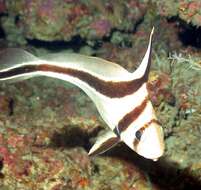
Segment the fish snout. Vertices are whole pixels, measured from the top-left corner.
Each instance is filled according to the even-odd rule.
[[[136,152],[140,155],[148,159],[151,159],[155,161],[159,159],[158,158],[162,156],[164,152],[164,137],[162,128],[159,124],[155,122],[151,122],[148,127],[144,130],[136,147],[134,147]]]

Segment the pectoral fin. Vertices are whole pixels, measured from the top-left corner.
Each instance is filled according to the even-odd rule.
[[[88,154],[88,155],[92,156],[97,155],[103,153],[108,150],[112,147],[116,145],[120,140],[120,139],[114,132],[110,131],[108,132],[102,136],[98,137],[98,139],[94,145],[93,145]]]

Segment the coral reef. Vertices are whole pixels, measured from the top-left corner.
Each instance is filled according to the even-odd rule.
[[[170,0],[168,1],[164,0],[160,1],[154,0],[153,3],[154,1],[157,5],[158,11],[161,16],[164,16],[169,18],[172,17],[179,17],[179,18],[187,23],[190,23],[197,27],[201,26],[201,8],[200,10],[201,5],[201,1],[199,0],[190,0],[192,1],[186,0]]]
[[[42,55],[50,51],[74,51],[107,59],[120,64],[132,73],[142,59],[147,46],[148,37],[151,29],[155,25],[155,32],[153,48],[152,65],[148,86],[151,100],[155,108],[156,113],[165,131],[166,152],[164,156],[156,163],[144,159],[138,156],[123,145],[119,145],[103,155],[93,158],[87,157],[87,152],[95,140],[96,136],[106,128],[90,99],[77,88],[64,82],[46,78],[37,78],[14,84],[0,83],[0,189],[22,189],[26,190],[35,189],[61,190],[66,189],[132,190],[163,189],[179,190],[192,189],[201,189],[200,133],[201,111],[201,55],[199,50],[189,46],[190,43],[181,43],[179,34],[183,30],[178,23],[184,23],[187,28],[193,25],[198,28],[201,24],[200,0],[155,1],[141,0],[110,1],[106,0],[97,1],[79,0],[20,0],[16,1],[10,0],[0,0],[0,16],[2,33],[6,40],[0,38],[0,48],[19,46],[27,49],[37,55]],[[199,39],[195,36],[195,40],[200,48]],[[192,39],[187,36],[187,41]],[[192,30],[191,36],[195,35]]]
[[[15,32],[21,31],[26,39],[33,39],[47,41],[63,40],[68,41],[76,36],[80,36],[85,39],[91,41],[89,40],[101,39],[109,35],[112,30],[130,31],[133,30],[134,26],[142,17],[145,13],[146,9],[146,3],[140,3],[136,0],[117,1],[113,2],[109,1],[88,1],[80,0],[72,1],[60,0],[56,1],[52,0],[40,0],[36,1],[28,0],[22,0],[16,1],[8,0],[2,5],[0,10],[4,8],[1,12],[5,12],[7,13],[2,20],[2,23],[7,22],[7,19],[14,19],[15,21],[14,25],[19,29]],[[7,25],[3,24],[4,31],[7,31]],[[9,40],[15,41],[15,37]]]

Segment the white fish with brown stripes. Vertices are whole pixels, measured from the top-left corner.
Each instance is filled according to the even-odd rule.
[[[153,30],[152,29],[147,50],[143,59],[137,70],[132,73],[129,72],[119,65],[99,58],[69,53],[57,53],[51,54],[45,57],[37,57],[26,51],[21,49],[16,49],[10,48],[0,52],[0,81],[10,81],[14,82],[42,75],[59,79],[72,83],[82,89],[92,100],[96,106],[100,114],[111,130],[99,138],[89,151],[89,155],[96,155],[104,152],[112,147],[119,142],[122,141],[132,149],[142,156],[149,159],[156,160],[163,155],[164,149],[163,130],[155,115],[154,110],[148,96],[147,85],[148,76],[151,62],[151,54]]]

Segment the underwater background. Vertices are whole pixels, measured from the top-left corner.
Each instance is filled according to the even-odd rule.
[[[130,71],[134,71],[142,60],[147,47],[149,34],[153,26],[155,27],[152,58],[152,66],[148,84],[150,96],[158,117],[164,129],[166,149],[164,155],[156,162],[142,158],[123,144],[118,145],[102,155],[90,158],[87,154],[98,134],[108,129],[107,125],[103,122],[91,100],[78,88],[66,82],[46,77],[40,77],[16,83],[0,83],[0,190],[143,190],[178,190],[201,189],[201,34],[201,0],[117,0],[112,1],[104,0],[0,0],[0,50],[10,47],[23,48],[37,56],[49,53],[62,51],[79,53],[103,58],[119,64]]]

